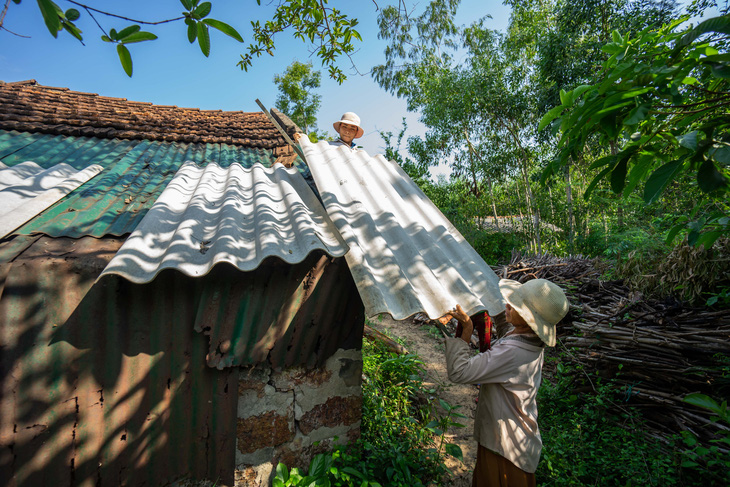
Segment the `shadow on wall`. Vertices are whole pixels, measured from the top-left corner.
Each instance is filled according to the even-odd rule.
[[[174,272],[166,273],[150,285],[137,286],[116,277],[91,285],[121,243],[114,239],[84,239],[80,241],[42,238],[4,271],[6,276],[0,307],[2,325],[0,423],[1,430],[0,479],[1,485],[91,485],[111,483],[134,485],[161,485],[180,477],[232,480],[237,377],[232,369],[218,371],[205,366],[207,338],[193,331],[196,301],[190,298],[191,285]]]
[[[151,284],[135,284],[113,275],[94,281],[121,245],[121,239],[53,239],[43,236],[11,263],[0,266],[0,388],[0,485],[90,485],[113,483],[132,485],[162,485],[181,478],[206,479],[232,485],[235,466],[238,369],[227,365],[250,364],[253,357],[262,357],[274,366],[321,365],[337,348],[360,349],[363,329],[341,324],[362,322],[362,305],[344,261],[315,252],[295,267],[274,259],[266,261],[253,272],[243,273],[228,265],[217,265],[206,277],[194,279],[173,270],[163,270]],[[291,322],[277,321],[284,304],[289,303]],[[265,336],[271,325],[279,326],[275,339]]]

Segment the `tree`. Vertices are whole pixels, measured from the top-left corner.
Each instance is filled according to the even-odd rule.
[[[730,33],[730,14],[706,20],[695,27],[681,28],[688,18],[682,18],[659,29],[646,29],[633,36],[614,31],[610,42],[602,48],[610,56],[603,66],[602,79],[595,83],[560,92],[561,104],[542,117],[540,129],[552,123],[560,133],[560,154],[546,170],[544,178],[582,151],[589,139],[599,137],[619,149],[593,162],[591,169],[601,169],[586,191],[586,198],[602,180],[609,181],[613,191],[626,197],[643,182],[645,203],[655,202],[669,185],[684,175],[693,174],[696,186],[706,195],[707,201],[698,201],[695,215],[682,215],[667,237],[670,243],[682,229],[688,230],[688,243],[710,246],[721,236],[730,233],[730,209],[726,195],[730,187],[730,55],[727,50]]]
[[[133,72],[131,53],[128,48],[130,44],[158,39],[154,33],[141,30],[141,24],[149,27],[172,22],[180,22],[186,25],[187,39],[191,44],[197,41],[202,53],[207,57],[210,53],[210,27],[242,43],[243,39],[236,28],[224,22],[210,17],[213,6],[211,1],[189,0],[179,0],[184,9],[181,16],[156,21],[132,19],[112,12],[104,11],[74,0],[59,0],[79,8],[62,9],[52,0],[36,0],[46,25],[52,36],[56,38],[61,30],[66,32],[83,43],[84,37],[75,23],[81,16],[80,9],[92,18],[102,33],[101,40],[116,46],[117,55],[127,75],[131,77]],[[355,28],[358,23],[357,19],[348,17],[337,9],[327,7],[328,0],[298,0],[279,2],[271,19],[264,21],[252,20],[253,39],[237,64],[244,71],[252,65],[254,59],[265,54],[274,55],[275,47],[274,36],[289,29],[295,38],[310,43],[323,65],[328,67],[330,77],[341,83],[347,78],[337,63],[341,56],[349,56],[355,49],[352,39],[363,40]],[[105,29],[97,18],[102,16],[125,20],[133,23],[118,31],[114,29]],[[4,29],[3,24],[9,4],[8,0],[0,18],[0,29]],[[23,0],[12,0],[17,5]],[[261,0],[257,0],[257,4],[261,6]]]
[[[315,141],[323,136],[318,135],[316,131],[316,114],[321,104],[321,96],[312,92],[321,86],[321,71],[314,71],[312,63],[303,63],[295,61],[280,75],[275,75],[274,80],[280,93],[275,104],[276,108],[287,114],[304,132],[308,134],[311,140]]]
[[[374,78],[382,87],[407,100],[409,110],[421,110],[421,121],[430,128],[423,141],[408,141],[411,154],[427,155],[430,165],[442,160],[449,160],[455,176],[465,178],[474,198],[479,199],[484,186],[491,193],[494,174],[501,172],[519,178],[524,186],[524,194],[531,218],[531,232],[535,251],[541,254],[540,215],[531,186],[530,174],[535,160],[529,147],[531,136],[536,120],[532,120],[524,60],[508,49],[503,34],[486,29],[480,21],[465,29],[456,28],[453,18],[459,2],[455,0],[432,0],[421,15],[415,16],[392,7],[383,11],[380,18],[380,37],[391,41],[386,50],[386,63],[373,69]],[[465,61],[457,62],[454,54],[460,49]],[[496,206],[493,200],[492,211],[496,214]]]

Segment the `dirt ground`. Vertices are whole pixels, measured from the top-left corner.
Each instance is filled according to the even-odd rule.
[[[466,428],[454,428],[448,431],[446,437],[449,442],[460,446],[464,457],[463,463],[452,457],[447,457],[446,465],[453,474],[452,482],[446,485],[461,487],[470,486],[477,445],[473,437],[473,422],[476,409],[476,399],[478,392],[475,386],[455,384],[448,380],[444,353],[443,336],[435,326],[412,319],[397,321],[393,320],[387,315],[371,321],[370,326],[393,337],[402,339],[409,352],[418,355],[423,362],[427,377],[427,385],[432,385],[438,390],[433,400],[437,402],[436,397],[440,397],[452,405],[463,406],[457,410],[467,418],[456,418],[459,423],[464,424]]]

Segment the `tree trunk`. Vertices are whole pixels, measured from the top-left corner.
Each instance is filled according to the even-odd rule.
[[[490,178],[486,178],[489,194],[490,200],[491,200],[494,219],[495,225],[498,232],[500,231],[496,203],[493,193],[492,183]]]
[[[624,225],[623,222],[623,208],[620,199],[620,195],[618,195],[617,208],[617,225],[620,230],[622,230]],[[611,154],[615,156],[619,152],[615,141],[611,140],[610,142]]]
[[[540,234],[540,220],[539,209],[536,205],[529,181],[529,174],[528,170],[529,158],[514,128],[503,120],[501,120],[502,125],[510,134],[514,142],[517,146],[522,154],[521,161],[521,166],[526,187],[526,193],[528,205],[528,209],[532,215],[533,221],[534,241],[536,245],[538,255],[542,254]]]
[[[571,168],[571,159],[569,158],[566,165],[565,170],[566,196],[566,205],[568,214],[567,223],[567,228],[568,254],[573,255],[574,250],[573,246],[574,228],[575,223],[574,220],[573,205],[571,181],[571,176],[570,172]]]

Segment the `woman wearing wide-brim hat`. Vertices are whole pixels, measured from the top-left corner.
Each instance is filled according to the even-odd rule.
[[[504,279],[498,284],[506,303],[505,312],[495,317],[497,339],[487,351],[471,356],[469,345],[473,329],[472,321],[459,304],[451,313],[460,323],[462,331],[459,337],[445,339],[448,377],[454,382],[466,384],[481,384],[475,421],[474,436],[478,443],[477,459],[472,485],[477,487],[494,486],[534,486],[536,471],[542,447],[542,442],[538,426],[536,395],[540,385],[545,346],[554,346],[556,342],[556,325],[568,313],[569,305],[562,288],[547,280],[535,279],[522,284],[516,281]]]

